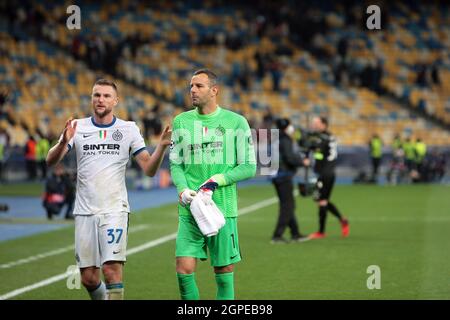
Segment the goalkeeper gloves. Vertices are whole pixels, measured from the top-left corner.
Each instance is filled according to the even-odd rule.
[[[214,176],[213,176],[202,184],[200,187],[198,192],[202,195],[201,198],[205,205],[211,205],[213,201],[212,202],[212,197],[213,193],[217,188],[219,185]]]
[[[192,202],[193,198],[197,195],[197,192],[193,190],[189,189],[185,189],[180,193],[179,198],[179,200],[180,204],[184,207]]]

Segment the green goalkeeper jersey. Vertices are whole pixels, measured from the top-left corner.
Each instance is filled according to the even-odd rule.
[[[208,179],[217,174],[223,175],[218,179],[219,185],[213,195],[213,200],[226,217],[237,217],[237,195],[236,182],[244,180],[254,176],[256,172],[256,165],[255,154],[251,132],[247,121],[243,116],[231,111],[217,107],[216,111],[207,115],[200,114],[196,109],[182,113],[174,118],[173,123],[172,143],[170,153],[170,166],[172,178],[179,194],[186,189],[197,190]],[[179,205],[179,215],[191,215],[189,208]]]

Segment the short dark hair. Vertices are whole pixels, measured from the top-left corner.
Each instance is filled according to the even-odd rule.
[[[328,118],[324,117],[325,116],[320,116],[319,118],[322,123],[328,128],[329,123]]]
[[[109,86],[113,87],[113,88],[118,94],[118,90],[116,84],[112,81],[107,79],[101,78],[102,79],[98,79],[95,83],[94,86],[97,85],[105,86]]]
[[[289,125],[290,124],[290,120],[287,118],[278,118],[275,123],[276,123],[276,127],[281,130],[282,130],[286,129]]]
[[[196,71],[195,71],[193,75],[193,76],[201,74],[206,74],[208,77],[210,84],[211,87],[218,84],[218,78],[216,74],[212,71],[208,69],[200,69]]]

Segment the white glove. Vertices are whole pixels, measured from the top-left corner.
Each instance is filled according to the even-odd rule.
[[[180,204],[184,207],[189,204],[190,204],[193,199],[197,194],[197,192],[193,190],[189,189],[186,189],[182,191],[179,196],[179,200]]]

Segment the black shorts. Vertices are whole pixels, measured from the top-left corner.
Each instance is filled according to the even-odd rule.
[[[334,185],[335,179],[335,175],[333,174],[334,175],[329,175],[319,176],[319,177],[316,183],[314,194],[313,193],[314,200],[318,201],[323,200],[329,200]]]

